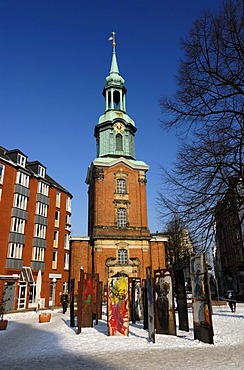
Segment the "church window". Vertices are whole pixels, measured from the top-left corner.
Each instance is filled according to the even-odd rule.
[[[123,150],[122,141],[122,136],[121,134],[117,134],[116,137],[116,149],[117,151],[121,151]]]
[[[124,208],[118,208],[117,211],[117,221],[118,227],[126,227],[127,225],[127,218],[126,209]]]
[[[118,264],[123,265],[127,265],[128,263],[128,251],[125,249],[119,249],[118,252]]]
[[[121,194],[125,194],[126,192],[126,180],[124,179],[117,179],[116,190],[117,193]]]

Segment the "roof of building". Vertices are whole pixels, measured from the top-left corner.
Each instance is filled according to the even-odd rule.
[[[30,162],[26,161],[26,162],[25,166],[22,166],[17,163],[18,162],[14,160],[12,156],[10,158],[9,154],[14,153],[18,153],[25,156],[27,160],[27,157],[28,158],[25,153],[18,149],[8,150],[0,145],[0,160],[2,160],[13,166],[19,168],[17,169],[22,169],[30,173],[30,176],[37,177],[44,180],[50,184],[51,186],[55,187],[61,191],[65,192],[66,193],[72,198],[72,194],[66,189],[57,182],[45,172],[45,176],[43,177],[39,176],[35,171],[33,168],[33,164],[40,165],[44,167],[46,170],[46,168],[42,163],[38,161],[34,161]]]

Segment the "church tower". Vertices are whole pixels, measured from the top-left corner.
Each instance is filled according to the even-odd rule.
[[[135,134],[137,130],[134,122],[126,113],[126,90],[123,79],[119,71],[116,54],[115,34],[113,32],[112,45],[113,49],[111,67],[104,86],[103,93],[105,101],[105,112],[99,119],[94,132],[97,148],[97,156],[89,168],[86,181],[89,186],[88,194],[89,198],[88,233],[91,239],[93,248],[93,272],[97,272],[105,278],[120,274],[136,277],[140,276],[146,257],[147,265],[151,265],[148,257],[150,234],[147,217],[146,182],[146,173],[150,167],[145,163],[135,159]]]
[[[166,238],[158,235],[151,235],[148,226],[146,190],[146,174],[149,168],[145,162],[137,160],[135,156],[135,136],[137,129],[134,122],[126,112],[126,88],[124,84],[124,80],[119,71],[116,53],[115,32],[111,38],[112,40],[112,60],[109,74],[106,78],[103,94],[105,105],[105,111],[100,117],[95,127],[94,133],[97,148],[96,157],[88,168],[86,182],[88,186],[88,237],[71,237],[71,278],[79,279],[79,270],[81,265],[86,273],[99,273],[99,278],[105,288],[109,277],[122,275],[130,277],[145,278],[147,265],[154,269],[165,268],[165,244]]]

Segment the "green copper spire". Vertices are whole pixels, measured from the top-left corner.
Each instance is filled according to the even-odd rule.
[[[120,74],[116,54],[115,32],[112,32],[112,36],[108,38],[112,41],[112,59],[110,71],[107,77],[103,91],[103,95],[105,99],[105,110],[104,115],[100,116],[98,124],[96,125],[94,135],[97,142],[97,158],[108,158],[112,159],[122,157],[135,160],[135,156],[134,137],[137,130],[134,121],[126,114],[126,94],[127,90],[124,85],[124,80]]]
[[[119,72],[119,70],[116,55],[116,47],[115,36],[115,32],[111,32],[113,36],[109,38],[109,40],[113,40],[112,47],[113,47],[113,51],[112,58],[111,67],[109,75],[106,79],[106,87],[113,85],[118,87],[118,85],[124,86],[124,80],[121,76]]]

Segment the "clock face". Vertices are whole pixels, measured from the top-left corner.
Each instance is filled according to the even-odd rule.
[[[114,129],[116,133],[120,133],[124,132],[125,128],[124,124],[121,122],[116,122],[113,126]]]

